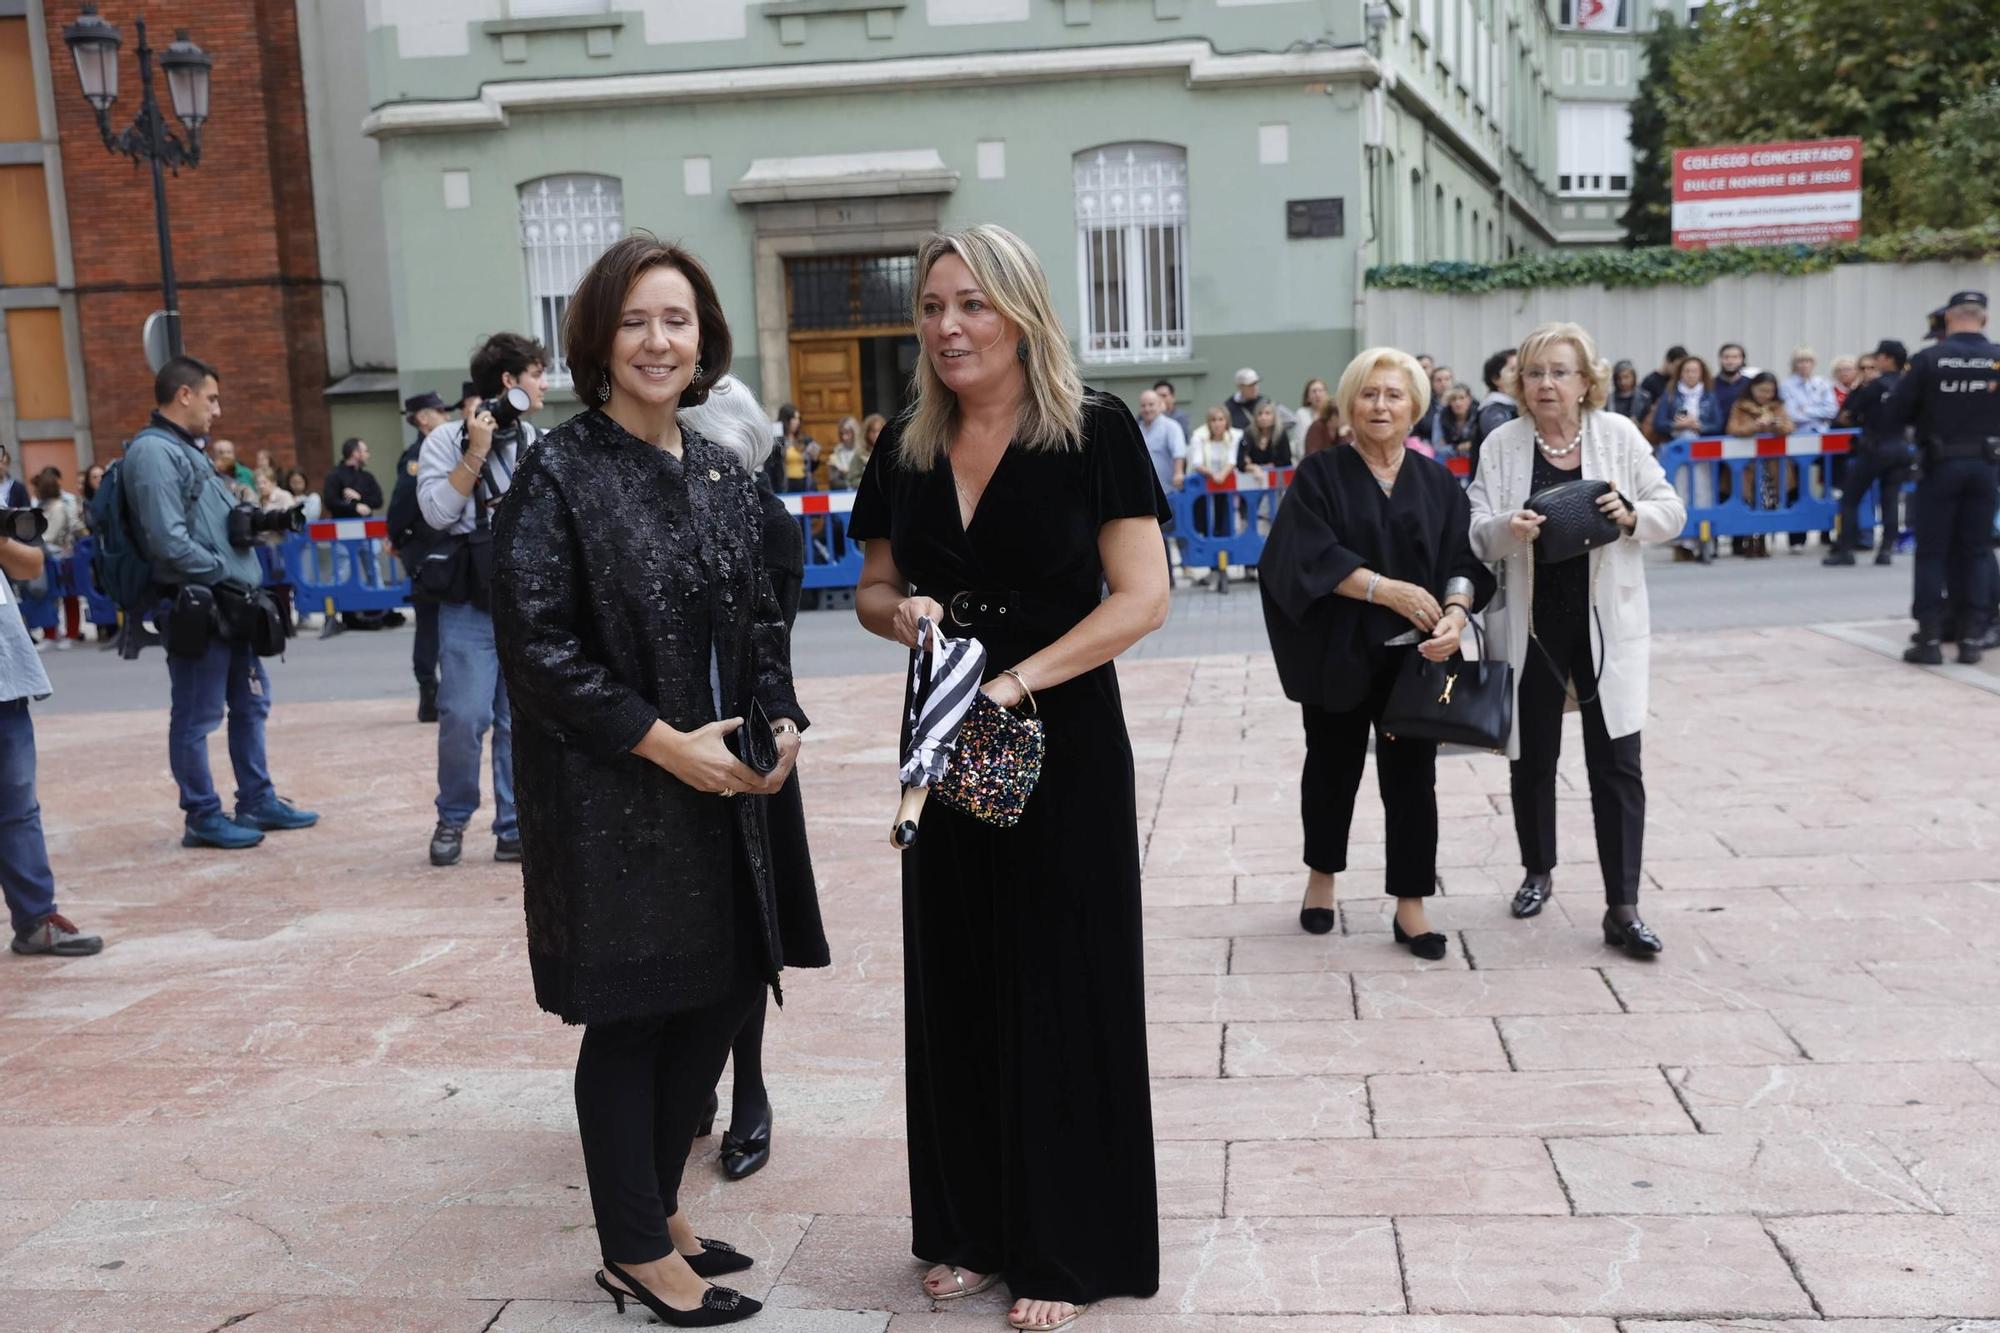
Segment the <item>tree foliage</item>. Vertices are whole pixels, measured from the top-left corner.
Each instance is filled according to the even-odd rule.
[[[1672,146],[1668,135],[1669,111],[1676,101],[1672,64],[1676,55],[1695,41],[1695,32],[1662,13],[1658,26],[1645,37],[1641,58],[1645,72],[1630,108],[1630,142],[1632,149],[1632,186],[1627,208],[1621,219],[1630,248],[1671,243]]]
[[[1841,264],[1873,262],[1903,263],[1981,261],[2000,258],[2000,219],[1989,218],[1978,225],[1954,230],[1919,230],[1866,237],[1858,243],[1818,247],[1799,245],[1681,250],[1666,247],[1530,252],[1496,265],[1450,262],[1376,267],[1365,275],[1368,287],[1468,294],[1507,289],[1596,285],[1611,288],[1638,288],[1671,285],[1700,286],[1719,277],[1742,274],[1796,275],[1824,271]]]
[[[1941,114],[1927,139],[1893,147],[1883,156],[1890,216],[1922,219],[1938,227],[1966,227],[2000,216],[2000,84],[1990,84],[1969,93]]]
[[[1990,104],[1967,96],[2000,81],[2000,22],[1996,22],[1993,0],[1924,0],[1923,4],[1885,8],[1878,0],[1738,0],[1737,4],[1708,6],[1695,30],[1695,38],[1671,57],[1667,142],[1679,146],[1856,136],[1864,141],[1864,226],[1870,230],[1947,225],[1992,215],[1939,216],[1923,211],[1949,199],[1933,185],[1906,186],[1904,178],[1914,170],[1940,183],[1950,172],[1936,168],[1925,170],[1943,118],[1956,102],[1967,109],[1960,120],[1966,138],[1991,146]],[[1989,107],[1988,124],[1976,124],[1978,106]]]

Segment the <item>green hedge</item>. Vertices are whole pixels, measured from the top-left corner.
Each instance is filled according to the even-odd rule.
[[[2000,220],[1957,230],[1917,230],[1824,247],[1801,245],[1682,250],[1665,247],[1526,253],[1496,265],[1456,262],[1373,267],[1365,279],[1372,288],[1470,294],[1509,289],[1596,285],[1612,288],[1703,285],[1719,277],[1742,274],[1797,275],[1827,270],[1841,264],[1879,262],[1979,261],[2000,257]]]

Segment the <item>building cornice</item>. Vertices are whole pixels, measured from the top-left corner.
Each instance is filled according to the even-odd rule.
[[[1086,78],[1141,76],[1183,71],[1190,88],[1229,87],[1260,84],[1352,81],[1372,86],[1381,76],[1379,64],[1360,47],[1295,52],[1220,55],[1205,40],[955,56],[934,56],[650,74],[519,81],[486,85],[476,98],[442,102],[400,102],[379,107],[362,122],[363,133],[378,138],[407,134],[502,129],[513,112],[597,109],[688,102],[911,90],[919,88],[998,86]]]

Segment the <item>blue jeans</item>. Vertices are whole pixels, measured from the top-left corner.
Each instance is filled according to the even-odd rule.
[[[260,660],[244,645],[232,645],[216,638],[200,660],[170,656],[171,708],[168,745],[170,766],[180,791],[180,806],[191,820],[220,812],[222,807],[211,776],[207,738],[223,723],[226,705],[228,749],[236,781],[235,809],[240,812],[265,804],[275,795],[266,760],[265,723],[271,705],[270,680]]]
[[[514,799],[511,712],[499,665],[491,615],[469,604],[444,602],[439,609],[440,656],[437,808],[440,822],[462,829],[480,807],[480,764],[487,729],[493,732],[492,763],[495,812],[493,831],[497,837],[513,836],[518,826]]]
[[[27,699],[0,702],[0,883],[16,934],[30,929],[56,910],[53,878],[47,855],[36,791],[36,755],[33,730]]]

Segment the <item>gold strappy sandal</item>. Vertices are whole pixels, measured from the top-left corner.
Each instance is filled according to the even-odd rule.
[[[926,1280],[920,1280],[920,1285],[926,1296],[937,1302],[947,1302],[972,1296],[988,1290],[998,1282],[1000,1274],[988,1274],[969,1287],[965,1283],[963,1272],[958,1266],[946,1264],[956,1286],[955,1290],[934,1293]]]

